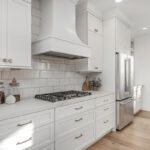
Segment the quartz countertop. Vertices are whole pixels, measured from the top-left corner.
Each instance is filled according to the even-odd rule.
[[[14,104],[8,105],[9,104],[4,104],[0,105],[0,121],[3,120],[17,117],[33,113],[41,111],[53,109],[59,107],[60,107],[77,103],[100,97],[106,96],[112,94],[113,94],[113,92],[103,91],[99,92],[92,91],[92,95],[87,96],[83,97],[75,98],[63,101],[53,103],[51,102],[40,100],[34,98],[22,99],[21,101]]]

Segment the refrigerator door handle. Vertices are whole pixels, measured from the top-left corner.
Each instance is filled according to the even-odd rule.
[[[126,102],[127,101],[120,102],[120,105],[125,105],[131,102],[132,101],[134,100],[132,99],[130,99],[130,100]]]
[[[125,92],[130,92],[130,59],[126,59],[125,62]]]

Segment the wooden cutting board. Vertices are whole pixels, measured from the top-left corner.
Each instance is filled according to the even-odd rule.
[[[90,89],[90,85],[89,80],[87,75],[86,78],[86,79],[82,86],[82,90],[85,91],[89,91]]]

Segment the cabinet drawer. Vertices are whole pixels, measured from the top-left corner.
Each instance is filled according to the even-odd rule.
[[[23,130],[23,132],[29,130],[40,127],[41,126],[45,125],[54,121],[54,110],[48,110],[46,111],[39,112],[32,114],[23,116],[15,118],[2,121],[0,121],[0,137],[4,135],[10,133],[8,134],[12,134],[16,132],[20,132],[20,134]]]
[[[12,134],[13,135],[7,135],[1,139],[0,140],[0,149],[5,150],[13,149],[13,150],[30,149],[35,149],[37,150],[42,143],[47,143],[47,145],[53,142],[54,142],[54,124],[51,124],[44,126],[37,129],[29,130],[21,133],[17,132]]]
[[[59,120],[65,117],[71,116],[72,115],[79,114],[79,113],[87,111],[93,109],[95,107],[95,103],[94,100],[90,100],[88,101],[87,101],[75,104],[62,107],[56,108],[55,112],[55,116],[56,120]]]
[[[90,144],[95,140],[94,130],[95,126],[94,128],[94,123],[90,124],[89,125],[84,127],[84,128],[78,130],[68,135],[63,137],[61,140],[57,141],[56,140],[56,144],[55,146],[56,150],[80,150],[84,148]]]
[[[52,144],[47,146],[43,148],[41,149],[43,150],[54,150],[54,144]],[[40,150],[40,149],[39,148],[39,150]]]
[[[109,103],[111,104],[107,104],[97,108],[96,111],[96,119],[101,118],[106,115],[112,113],[113,113],[113,103]]]
[[[110,96],[107,96],[96,98],[96,107],[107,104],[113,101],[114,101],[114,96],[112,95],[108,95]]]
[[[102,21],[93,15],[89,13],[88,14],[88,29],[93,32],[100,34],[102,34]]]
[[[103,118],[99,118],[101,119],[96,120],[96,138],[98,138],[102,136],[112,129],[113,127],[113,114],[111,114],[106,116]]]
[[[91,111],[87,112],[76,115],[68,117],[65,119],[61,121],[57,121],[55,125],[55,135],[56,140],[59,139],[63,138],[65,135],[70,133],[88,124],[92,122],[94,122],[94,111]]]

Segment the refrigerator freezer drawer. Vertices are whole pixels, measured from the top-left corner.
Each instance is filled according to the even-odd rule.
[[[124,128],[126,126],[133,121],[134,114],[133,111],[133,99],[128,99],[121,101],[117,101],[117,129],[120,130]]]

